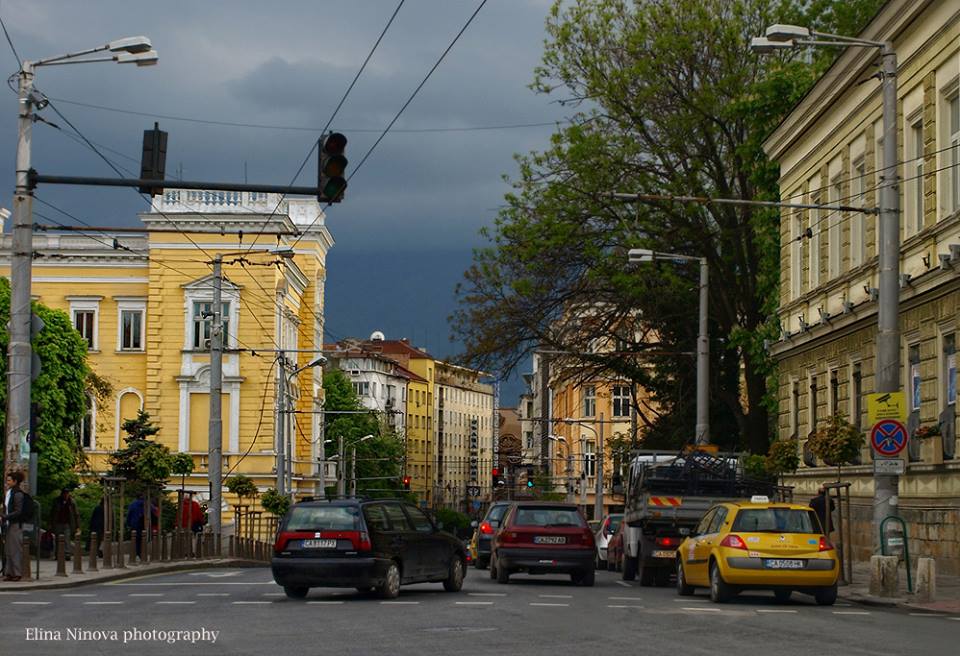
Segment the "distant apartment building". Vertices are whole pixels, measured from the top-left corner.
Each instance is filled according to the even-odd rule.
[[[934,556],[941,571],[960,574],[960,461],[956,454],[956,352],[960,320],[960,13],[956,2],[890,0],[858,36],[867,40],[892,42],[898,57],[897,175],[900,200],[900,282],[901,380],[908,404],[907,431],[913,436],[921,426],[940,434],[924,439],[911,437],[906,454],[906,474],[900,478],[899,513],[908,521],[911,555]],[[877,221],[875,214],[808,209],[781,212],[780,340],[771,347],[779,368],[779,437],[795,441],[805,464],[789,482],[802,494],[813,495],[819,482],[836,479],[836,470],[817,460],[806,446],[807,437],[829,416],[841,414],[861,430],[867,432],[865,395],[875,390],[879,271]],[[881,84],[875,79],[877,54],[872,48],[848,48],[763,144],[766,151],[780,166],[781,197],[786,201],[879,207],[883,145]],[[844,468],[843,477],[852,482],[854,538],[858,559],[872,554],[873,450],[864,446],[858,465]]]

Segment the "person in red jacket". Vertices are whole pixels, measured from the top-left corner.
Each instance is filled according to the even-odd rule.
[[[195,500],[193,492],[187,492],[187,496],[182,503],[182,508],[180,518],[179,516],[175,525],[179,528],[184,528],[188,527],[195,533],[202,531],[203,526],[205,522],[205,516],[199,503]]]

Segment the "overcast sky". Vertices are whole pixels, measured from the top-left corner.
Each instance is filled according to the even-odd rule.
[[[169,135],[167,172],[189,179],[243,181],[245,169],[248,181],[287,184],[292,177],[397,5],[397,0],[161,1],[90,1],[1,0],[0,11],[21,58],[36,59],[95,46],[123,36],[149,35],[161,59],[156,67],[140,68],[101,63],[40,69],[35,85],[58,103],[58,108],[113,161],[137,171],[142,130],[151,126],[153,118],[74,105],[70,101],[134,111],[227,122],[314,128],[310,130],[254,129],[158,119]],[[516,172],[513,154],[547,147],[552,126],[454,132],[403,132],[410,129],[470,128],[560,121],[566,110],[528,89],[542,52],[548,0],[490,0],[351,183],[346,200],[328,211],[327,224],[337,243],[329,259],[327,320],[333,334],[364,336],[378,328],[391,337],[408,336],[446,357],[451,349],[444,333],[445,317],[453,310],[452,289],[469,263],[469,250],[480,243],[476,230],[491,223],[508,187],[501,178]],[[347,135],[350,172],[476,8],[480,0],[407,0],[332,126]],[[95,225],[135,225],[146,203],[130,189],[40,187],[37,194]],[[56,129],[39,123],[33,131],[33,165],[41,173],[115,175],[97,156]],[[16,95],[3,93],[0,144],[6,189],[13,189],[16,131]],[[18,69],[11,51],[0,41],[0,59],[9,75]],[[416,286],[398,300],[395,287],[406,277]],[[313,184],[316,166],[311,160],[298,183]],[[67,128],[48,108],[44,117]],[[375,282],[389,275],[389,285]]]

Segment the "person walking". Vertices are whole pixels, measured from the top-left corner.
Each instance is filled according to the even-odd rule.
[[[59,497],[54,500],[51,513],[54,536],[65,535],[65,557],[69,560],[73,552],[73,540],[79,527],[79,514],[75,502],[72,497],[69,488],[63,488]]]
[[[832,516],[835,506],[834,502],[827,494],[826,485],[820,484],[817,495],[809,502],[809,506],[813,509],[819,520],[822,528],[825,535],[829,536],[833,529]]]
[[[177,528],[181,528],[190,529],[194,534],[202,531],[205,520],[205,515],[200,505],[195,498],[194,492],[188,491],[185,498],[182,503],[182,508],[179,516],[176,521]]]
[[[102,550],[100,546],[103,543],[105,522],[104,513],[104,503],[102,497],[98,504],[93,510],[90,517],[87,538],[87,549],[90,550],[94,545],[91,544],[91,538],[94,532],[97,536],[97,549],[98,557],[102,557]]]
[[[0,520],[3,525],[5,542],[4,546],[5,566],[5,571],[4,581],[20,581],[22,577],[22,517],[24,510],[25,496],[19,485],[25,480],[22,471],[11,471],[6,478],[6,492],[4,498],[4,510]]]
[[[144,497],[143,493],[140,493],[134,501],[129,505],[126,517],[126,526],[134,533],[136,546],[136,556],[142,560],[142,547],[144,528],[144,515],[146,511]],[[159,524],[159,511],[157,506],[151,503],[150,523],[149,530],[154,531]]]

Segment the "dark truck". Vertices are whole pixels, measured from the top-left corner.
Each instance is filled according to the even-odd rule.
[[[743,475],[742,458],[739,454],[714,454],[699,450],[679,452],[638,451],[632,455],[625,499],[623,539],[622,576],[623,580],[633,580],[639,575],[641,586],[667,586],[675,569],[675,552],[681,541],[692,532],[706,511],[716,503],[762,495],[785,501],[790,495],[789,489],[781,488],[770,482],[751,479]]]

